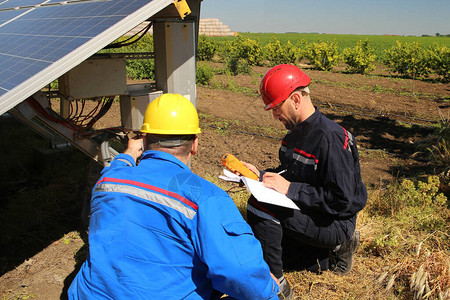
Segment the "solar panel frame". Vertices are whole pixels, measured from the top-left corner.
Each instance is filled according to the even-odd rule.
[[[0,9],[8,9],[21,7],[28,6],[33,6],[41,4],[45,2],[47,2],[43,0],[9,0],[5,1],[2,1],[0,4]]]
[[[172,0],[110,0],[76,1],[71,4],[58,5],[59,1],[47,1],[16,0],[3,2],[0,6],[0,114],[4,113],[94,54],[110,43],[172,3]],[[23,7],[31,4],[33,8],[20,8],[13,11],[8,8]]]

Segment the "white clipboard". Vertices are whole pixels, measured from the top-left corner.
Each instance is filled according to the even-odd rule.
[[[284,194],[280,193],[273,189],[265,187],[262,182],[248,178],[243,176],[239,176],[225,169],[223,169],[224,175],[219,175],[219,179],[220,178],[227,181],[235,182],[239,182],[242,180],[245,185],[247,189],[258,201],[270,204],[284,207],[299,210],[298,206],[290,199]]]

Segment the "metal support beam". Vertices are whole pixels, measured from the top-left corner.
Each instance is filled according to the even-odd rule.
[[[61,124],[50,120],[40,115],[29,105],[27,101],[23,101],[8,112],[14,117],[34,130],[42,136],[52,140],[54,139],[61,138],[70,143],[87,155],[102,164],[107,165],[117,153],[117,151],[110,147],[107,141],[99,143],[90,138],[79,139],[75,139],[73,131]],[[35,95],[31,96],[40,103],[44,108],[48,102],[45,94],[38,91]]]
[[[155,55],[155,66],[156,88],[166,93],[177,93],[184,96],[196,106],[196,64],[195,60],[196,44],[196,26],[195,21],[182,21],[178,22],[168,21],[155,21],[153,26]]]

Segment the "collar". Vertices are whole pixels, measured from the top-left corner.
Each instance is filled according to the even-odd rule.
[[[292,130],[287,133],[289,133],[296,130],[301,130],[299,129],[305,128],[315,123],[321,114],[318,107],[317,106],[313,106],[315,107],[315,112],[311,115],[305,120],[303,122],[299,122]]]
[[[162,151],[148,150],[143,153],[141,160],[142,161],[150,159],[153,159],[164,160],[175,164],[182,168],[190,171],[189,167],[173,155]]]

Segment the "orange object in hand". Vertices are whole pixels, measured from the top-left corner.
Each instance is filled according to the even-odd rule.
[[[251,179],[258,180],[259,180],[258,176],[244,165],[242,162],[237,159],[234,155],[227,153],[222,158],[222,162],[224,166],[225,166],[233,172],[239,172],[241,175]]]

